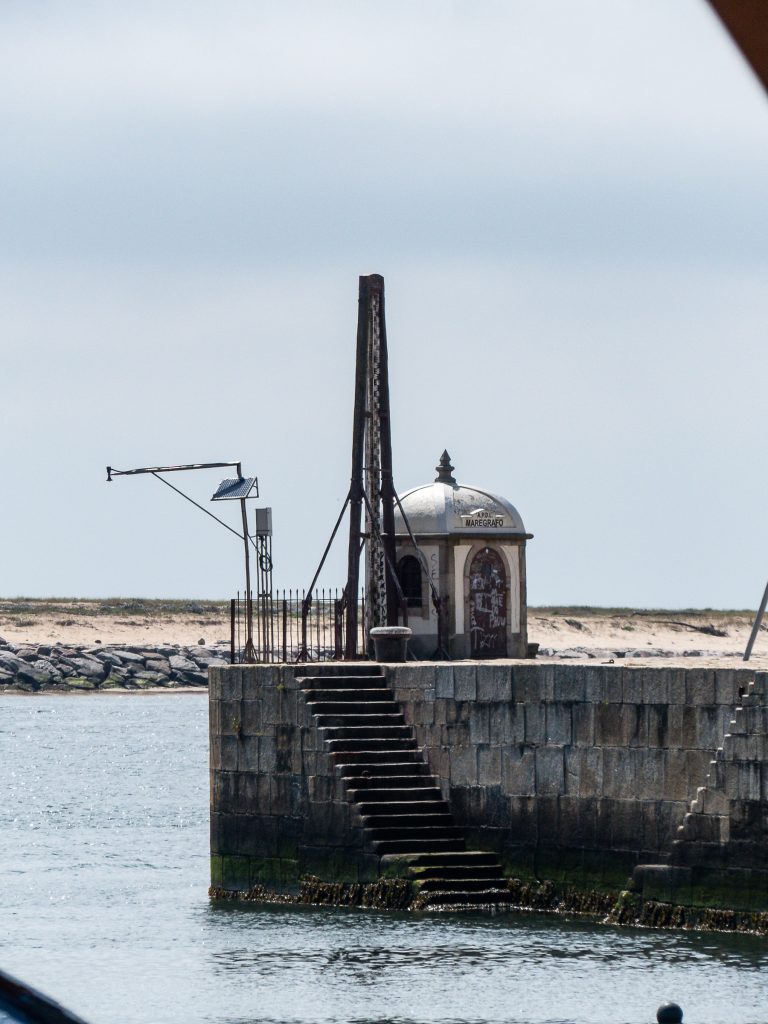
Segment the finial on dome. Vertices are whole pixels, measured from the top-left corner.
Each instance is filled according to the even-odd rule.
[[[451,485],[456,485],[457,482],[452,474],[455,467],[451,464],[450,456],[445,449],[439,461],[439,465],[436,468],[438,475],[434,481]]]

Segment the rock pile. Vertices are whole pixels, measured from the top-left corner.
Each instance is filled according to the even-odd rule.
[[[15,644],[0,638],[0,690],[39,691],[43,690],[76,691],[123,689],[173,688],[194,686],[205,687],[208,681],[207,671],[209,666],[221,666],[229,663],[229,648],[225,645],[183,647],[176,645],[144,646],[104,646]]]

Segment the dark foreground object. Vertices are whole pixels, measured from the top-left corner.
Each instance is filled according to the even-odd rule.
[[[0,1013],[7,1014],[10,1019],[25,1024],[86,1024],[81,1018],[67,1010],[58,1003],[0,970]]]
[[[660,1006],[657,1011],[657,1020],[658,1024],[682,1024],[683,1018],[683,1012],[679,1005],[673,1002],[669,1002]]]

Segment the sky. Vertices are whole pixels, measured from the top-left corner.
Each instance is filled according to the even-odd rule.
[[[105,468],[236,460],[260,480],[260,504],[273,507],[275,585],[308,586],[349,486],[358,274],[382,273],[386,284],[395,481],[398,492],[431,481],[442,449],[449,450],[460,482],[483,486],[513,501],[529,530],[528,593],[531,604],[755,608],[768,576],[764,412],[768,346],[768,101],[704,0],[327,0],[196,0],[119,3],[82,0],[4,0],[0,7],[0,306],[2,310],[0,596],[228,597],[243,585],[239,541],[150,476],[106,481]],[[215,470],[172,479],[206,505],[222,474]],[[343,585],[346,540],[333,549],[322,583]]]

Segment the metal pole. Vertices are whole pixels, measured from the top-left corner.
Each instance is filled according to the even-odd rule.
[[[243,662],[250,663],[255,662],[255,655],[252,636],[253,618],[252,595],[250,577],[250,562],[248,528],[245,498],[240,500],[241,507],[245,556],[246,600],[246,640],[243,658]]]
[[[379,293],[380,343],[379,366],[380,379],[379,390],[381,462],[382,540],[385,558],[389,571],[389,578],[386,584],[386,607],[387,625],[393,626],[398,624],[398,599],[399,581],[392,578],[395,568],[395,533],[394,516],[395,494],[393,478],[390,405],[390,398],[388,376],[388,357],[384,297],[384,281],[378,274],[375,278]],[[407,611],[403,623],[407,625]]]
[[[230,600],[230,662],[233,666],[235,663],[235,600],[234,598]]]
[[[348,572],[346,589],[347,609],[347,632],[344,657],[353,661],[357,655],[357,641],[358,619],[357,596],[359,581],[360,543],[363,502],[363,474],[366,406],[368,309],[370,301],[369,278],[361,276],[359,280],[359,299],[356,356],[355,390],[350,498],[350,527],[348,551]]]
[[[768,604],[768,585],[766,585],[762,600],[755,620],[743,659],[745,662],[749,660],[755,642],[758,635],[759,631],[766,608]]]

